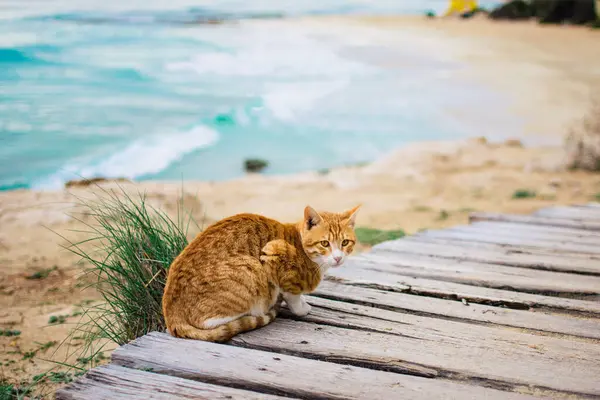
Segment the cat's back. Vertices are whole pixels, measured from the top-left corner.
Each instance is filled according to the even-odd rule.
[[[244,254],[258,257],[262,248],[268,242],[276,238],[283,238],[285,234],[285,225],[277,221],[258,214],[246,213],[241,213],[223,219],[209,226],[202,232],[197,235],[184,251],[191,251],[205,255]]]

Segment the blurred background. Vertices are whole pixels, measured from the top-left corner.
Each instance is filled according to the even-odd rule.
[[[449,7],[446,0],[259,1],[197,0],[102,1],[90,0],[0,1],[0,8],[0,190],[23,188],[59,188],[68,180],[95,176],[171,180],[220,180],[242,176],[244,159],[255,158],[268,160],[267,174],[289,173],[370,161],[394,147],[414,141],[462,137],[473,133],[465,122],[457,123],[447,109],[466,107],[475,99],[482,104],[481,112],[507,102],[501,96],[471,83],[458,82],[450,75],[464,66],[451,49],[435,43],[435,37],[407,31],[404,35],[336,23],[311,24],[301,17],[364,15],[423,15],[427,10],[442,13]],[[497,2],[483,2],[480,6],[493,6]]]

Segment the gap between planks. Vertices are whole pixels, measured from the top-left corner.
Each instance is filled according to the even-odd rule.
[[[600,302],[594,302],[585,300],[562,298],[510,291],[427,279],[393,275],[371,270],[356,270],[341,268],[333,270],[329,269],[326,280],[357,286],[372,287],[385,290],[403,292],[424,296],[454,300],[467,300],[468,302],[515,309],[541,308],[564,313],[577,313],[583,315],[600,315]]]
[[[600,318],[581,318],[563,315],[553,315],[525,310],[517,310],[490,306],[480,304],[448,300],[353,286],[324,281],[309,298],[310,303],[317,301],[313,297],[335,300],[420,316],[446,319],[466,323],[473,323],[489,325],[497,325],[516,328],[522,328],[547,334],[561,334],[584,338],[600,339]]]
[[[456,243],[439,243],[415,240],[405,238],[403,239],[384,242],[373,247],[368,254],[377,254],[381,252],[394,253],[400,258],[405,254],[416,255],[429,258],[440,258],[459,261],[469,261],[487,264],[526,268],[537,270],[541,270],[574,273],[585,275],[593,275],[600,276],[600,260],[576,258],[560,255],[537,254],[523,249],[503,248],[482,248],[461,245]]]
[[[394,275],[424,278],[490,288],[501,289],[507,288],[517,292],[569,297],[597,297],[600,293],[600,277],[594,276],[586,276],[549,271],[537,271],[525,268],[498,266],[467,261],[460,261],[437,258],[431,258],[415,255],[405,255],[401,257],[393,253],[365,253],[355,257],[345,263],[344,267],[334,270],[331,275],[337,274],[338,270],[348,271],[371,270]]]

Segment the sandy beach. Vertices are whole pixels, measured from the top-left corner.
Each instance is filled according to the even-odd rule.
[[[357,225],[383,229],[404,229],[407,233],[466,223],[470,210],[527,213],[546,205],[594,202],[600,192],[600,174],[566,171],[563,165],[564,154],[561,146],[564,136],[581,118],[589,106],[592,92],[600,86],[600,31],[580,27],[540,26],[534,23],[494,23],[478,18],[466,21],[448,20],[430,20],[420,17],[382,17],[340,18],[325,17],[291,22],[305,24],[366,27],[388,31],[390,36],[402,36],[404,32],[421,35],[431,42],[442,37],[451,52],[468,64],[469,68],[457,72],[456,79],[488,86],[508,96],[512,101],[501,106],[525,122],[522,129],[504,133],[505,138],[499,140],[488,133],[494,131],[494,121],[485,114],[471,114],[468,109],[449,110],[460,120],[481,127],[481,132],[472,139],[446,142],[425,142],[403,147],[368,165],[343,167],[288,176],[251,176],[233,181],[217,182],[148,182],[120,184],[129,192],[145,192],[153,205],[175,216],[177,202],[183,189],[185,206],[200,223],[206,224],[239,212],[254,212],[285,221],[298,220],[306,203],[320,209],[337,211],[362,203]],[[58,234],[75,241],[86,239],[81,222],[67,215],[78,196],[85,197],[100,189],[92,187],[48,192],[20,190],[0,193],[0,327],[22,331],[19,337],[0,337],[2,376],[15,381],[27,380],[53,366],[46,358],[64,361],[67,348],[64,344],[53,354],[78,319],[77,312],[83,302],[98,301],[98,294],[84,287],[86,282],[78,258],[60,247],[66,243]],[[516,190],[535,191],[535,198],[513,199]],[[65,323],[48,326],[52,315],[66,315]],[[32,280],[32,273],[48,271],[47,277]],[[43,343],[58,342],[42,351]],[[23,356],[37,349],[35,357]],[[82,344],[75,340],[70,351]],[[109,182],[102,189],[117,187]]]

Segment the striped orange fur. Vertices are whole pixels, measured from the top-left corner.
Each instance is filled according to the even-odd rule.
[[[297,315],[306,315],[311,309],[301,294],[313,292],[320,282],[327,268],[340,266],[352,251],[356,240],[354,232],[355,219],[359,206],[341,213],[319,212],[308,206],[304,209],[304,218],[296,224],[285,224],[256,214],[239,214],[224,219],[210,226],[195,238],[174,261],[170,267],[162,303],[163,311],[168,331],[174,336],[208,341],[221,342],[228,340],[238,333],[262,327],[276,318],[280,298],[284,300],[292,312]]]

